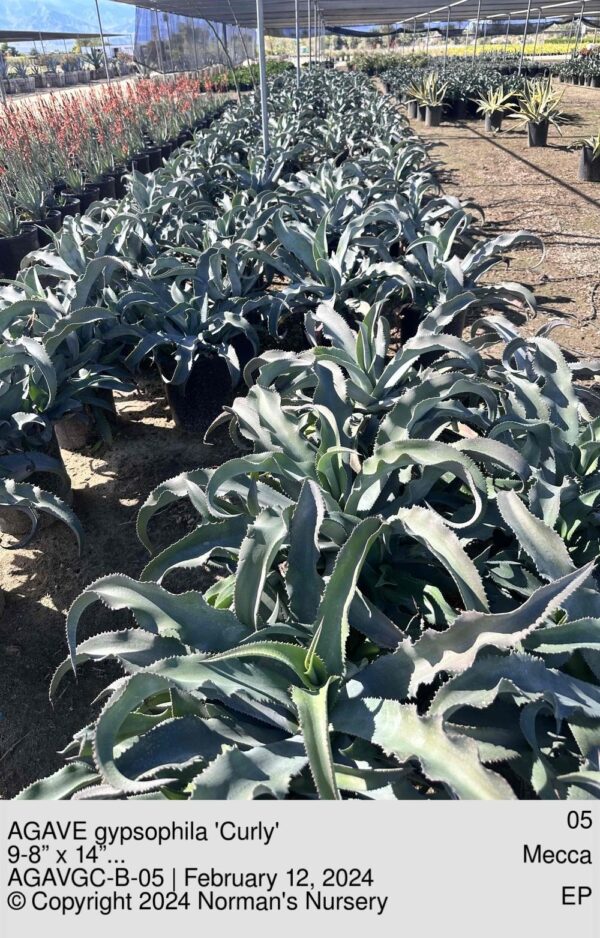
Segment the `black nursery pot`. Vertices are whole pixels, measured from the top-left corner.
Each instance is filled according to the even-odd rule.
[[[594,75],[592,75],[590,81],[590,86],[594,88],[599,88],[600,86],[600,76]]]
[[[436,106],[427,106],[425,120],[426,126],[431,127],[437,127],[440,125],[442,116],[442,105]]]
[[[95,202],[100,201],[100,186],[96,184],[89,184],[84,187],[81,193],[76,193],[80,200],[82,213],[86,212],[89,207]]]
[[[448,117],[455,120],[465,120],[467,116],[467,103],[462,99],[456,99],[448,106]]]
[[[503,116],[501,112],[496,112],[485,115],[485,128],[486,132],[492,132],[501,130],[502,120]]]
[[[60,210],[52,210],[47,212],[45,219],[38,220],[38,239],[40,247],[46,247],[52,242],[52,238],[47,232],[41,229],[49,229],[56,234],[62,226],[62,216]]]
[[[127,168],[124,166],[119,166],[114,169],[112,175],[114,176],[115,184],[115,195],[117,199],[121,199],[127,194],[127,185],[124,178]]]
[[[549,124],[548,120],[538,124],[528,124],[528,145],[530,148],[539,147],[545,147],[547,143]]]
[[[148,174],[150,171],[150,164],[148,154],[135,154],[128,163],[129,168],[143,174]]]
[[[407,110],[409,119],[413,119],[414,120],[418,118],[418,102],[413,100],[409,100],[407,104]]]
[[[426,105],[423,105],[419,104],[418,107],[418,116],[421,121],[425,122],[426,120],[426,115],[427,109]]]
[[[152,147],[148,148],[147,153],[150,171],[153,172],[161,168],[163,164],[162,147]]]
[[[243,371],[247,364],[255,357],[255,353],[253,345],[243,333],[240,333],[233,338],[230,343],[237,355],[241,371]]]
[[[74,197],[67,197],[66,203],[60,207],[59,211],[63,220],[69,216],[75,216],[81,214],[81,203],[79,198],[72,196]]]
[[[23,229],[19,235],[0,238],[0,273],[3,278],[14,279],[19,271],[23,259],[31,252],[40,248],[37,229],[34,225]]]
[[[115,177],[109,174],[104,174],[96,184],[98,186],[100,193],[100,199],[114,199],[116,196],[116,182]]]
[[[169,159],[173,152],[173,143],[167,142],[161,146],[161,153],[162,159],[166,160]]]
[[[184,386],[177,386],[165,382],[165,393],[172,417],[177,427],[187,433],[204,434],[212,423],[220,414],[224,406],[231,401],[233,390],[229,370],[223,359],[216,356],[202,356],[195,362],[188,380]]]
[[[57,440],[61,450],[76,452],[102,441],[93,407],[85,404],[82,410],[66,415],[56,422],[54,429]],[[117,415],[113,392],[107,389],[97,389],[96,393],[98,398],[104,402],[104,406],[98,406],[97,411],[101,413],[113,429],[117,426]]]
[[[578,178],[582,181],[591,182],[600,182],[600,156],[594,158],[592,148],[587,146],[583,146],[580,155]]]

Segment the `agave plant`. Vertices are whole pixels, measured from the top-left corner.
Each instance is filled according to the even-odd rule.
[[[434,72],[430,72],[425,78],[423,82],[421,102],[430,108],[439,107],[444,103],[448,88],[448,83],[441,80],[439,76]]]
[[[243,371],[249,390],[226,407],[212,429],[225,422],[241,453],[217,468],[181,474],[157,487],[140,511],[137,533],[153,555],[137,581],[116,573],[95,582],[75,601],[67,617],[68,657],[53,676],[53,694],[70,669],[111,656],[121,664],[124,676],[105,691],[101,715],[73,737],[66,768],[24,791],[22,798],[564,798],[598,796],[597,745],[600,704],[597,490],[598,431],[576,377],[598,367],[592,363],[570,367],[547,329],[527,338],[503,315],[536,306],[534,297],[522,284],[492,282],[484,276],[516,247],[540,244],[525,232],[488,240],[475,238],[472,208],[438,195],[427,158],[389,99],[381,99],[357,77],[312,74],[298,93],[293,79],[280,81],[273,94],[276,147],[271,158],[259,157],[256,102],[249,99],[196,139],[149,183],[134,178],[123,206],[108,208],[106,238],[100,216],[77,228],[71,257],[66,242],[43,269],[54,270],[64,310],[47,332],[52,310],[35,305],[32,328],[56,339],[90,306],[109,311],[99,333],[112,350],[134,343],[131,368],[151,352],[175,348],[173,376],[184,377],[209,346],[230,359],[235,332],[249,340],[255,356]],[[184,537],[153,551],[155,518],[184,499],[197,511],[197,525]],[[260,326],[267,323],[273,336],[295,312],[302,312],[310,348],[297,354],[260,348]],[[132,626],[81,640],[78,633],[87,610],[97,602],[134,615]],[[211,587],[175,594],[166,585],[179,569],[211,576]],[[36,266],[20,275],[25,302],[31,304],[40,283]],[[20,327],[24,306],[10,313],[11,292],[2,311],[8,329]],[[411,306],[415,312],[414,335],[393,333]],[[117,258],[121,231],[138,254]],[[468,310],[476,319],[468,333],[459,318]]]
[[[516,115],[521,124],[528,125],[551,124],[560,132],[560,125],[565,122],[566,118],[561,108],[561,104],[564,93],[556,90],[552,87],[551,79],[545,80],[534,80],[528,81],[520,95]]]
[[[36,481],[43,480],[50,487],[54,486],[60,493],[64,489],[65,469],[53,440],[52,426],[46,414],[54,404],[57,388],[56,374],[50,358],[39,342],[23,337],[19,342],[4,342],[0,347],[0,515],[7,517],[6,511],[24,514],[30,523],[30,531],[14,545],[13,549],[24,547],[35,535],[41,514],[45,513],[68,524],[81,544],[82,532],[81,527],[74,513],[55,492],[42,490]]]
[[[514,100],[515,95],[513,90],[506,90],[502,84],[496,88],[491,88],[484,92],[479,98],[475,99],[478,112],[484,116],[504,115],[514,109],[515,105]]]

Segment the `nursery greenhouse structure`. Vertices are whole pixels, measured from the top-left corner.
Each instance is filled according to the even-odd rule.
[[[7,75],[93,71],[87,88],[5,103],[0,130],[0,637],[7,674],[0,695],[0,796],[25,800],[591,800],[600,797],[600,374],[598,250],[600,241],[600,8],[594,0],[520,5],[513,0],[458,0],[442,7],[425,0],[137,0],[135,54],[103,83],[96,50],[27,64],[7,55]]]

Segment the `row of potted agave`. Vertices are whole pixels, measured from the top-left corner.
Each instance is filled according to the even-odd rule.
[[[229,237],[221,228],[236,224],[237,215],[245,201],[244,193],[247,186],[257,186],[248,170],[255,163],[256,129],[254,106],[248,105],[245,110],[232,119],[225,122],[221,128],[221,141],[212,142],[208,135],[201,156],[199,151],[194,161],[192,151],[185,147],[169,165],[172,171],[189,193],[188,198],[179,197],[183,220],[197,227],[198,249],[202,246],[206,233],[214,228],[214,237]],[[92,442],[102,424],[109,430],[116,418],[111,390],[128,390],[124,382],[132,382],[132,374],[137,372],[159,340],[165,340],[171,347],[169,356],[172,364],[178,361],[177,355],[173,355],[172,345],[183,350],[185,342],[192,337],[198,346],[211,323],[206,323],[204,311],[197,309],[197,323],[190,326],[178,347],[175,330],[169,331],[168,324],[169,319],[175,321],[179,314],[175,306],[172,310],[161,302],[157,311],[157,324],[155,328],[162,333],[152,345],[146,344],[137,358],[132,354],[127,356],[126,366],[123,357],[115,356],[113,362],[120,362],[118,374],[113,369],[104,381],[107,360],[113,361],[111,346],[104,358],[102,365],[102,381],[99,385],[97,374],[84,399],[79,388],[76,398],[85,405],[77,410],[72,408],[63,413],[56,407],[50,412],[53,434],[43,452],[54,461],[56,478],[33,477],[34,482],[52,490],[64,500],[68,500],[70,488],[69,480],[60,457],[60,450],[80,449]],[[57,256],[51,252],[56,250],[64,268],[68,261],[58,252],[61,239],[67,240],[71,237],[71,248],[81,248],[81,270],[89,270],[91,261],[96,257],[95,232],[101,230],[115,214],[121,212],[121,218],[128,219],[135,228],[139,224],[134,216],[137,211],[148,219],[146,223],[154,244],[158,243],[159,235],[155,229],[159,221],[151,221],[155,216],[159,220],[165,214],[164,224],[169,224],[169,217],[174,216],[175,211],[157,211],[152,202],[151,192],[156,186],[153,177],[136,176],[131,191],[131,199],[126,202],[127,210],[115,203],[94,206],[88,215],[68,221],[64,232],[56,240],[56,244],[47,254],[47,270],[60,265],[53,263]],[[223,358],[214,354],[215,345],[211,345],[213,352],[210,358],[198,358],[190,372],[190,379],[183,385],[170,380],[165,368],[159,369],[164,382],[166,395],[175,423],[188,429],[201,417],[205,430],[212,402],[216,408],[208,419],[210,423],[221,411],[223,403],[233,392],[232,380]],[[93,293],[91,280],[86,285],[86,296],[79,307],[73,308],[72,302],[66,303],[62,311],[59,306],[59,291],[54,290],[52,298],[52,310],[48,309],[50,301],[42,301],[41,294],[33,287],[31,292],[25,291],[24,295],[36,303],[36,320],[54,314],[61,331],[68,327],[66,318],[71,314],[75,328],[70,337],[80,343],[78,314],[94,312],[103,317],[105,312],[100,309],[104,288],[111,291],[114,298],[120,291],[105,271],[106,265],[97,274],[98,286]],[[136,258],[138,263],[130,266],[138,271],[133,290],[119,302],[120,326],[133,325],[133,334],[141,335],[145,339],[148,335],[148,325],[136,319],[134,307],[136,302],[146,310],[156,298],[154,290],[161,299],[169,294],[157,293],[162,288],[166,289],[163,278],[157,275],[158,282],[148,281],[149,273],[139,266],[139,258],[132,247],[130,257],[128,244],[124,241],[118,258],[114,258],[115,267],[128,263]],[[239,317],[241,325],[233,338],[228,336],[225,341],[235,351],[240,371],[256,353],[256,346],[245,337],[254,331],[255,322],[252,308],[246,312],[246,296],[244,292],[237,300],[237,305],[244,309],[244,315]],[[307,138],[295,147],[285,149],[277,159],[273,168],[266,166],[259,170],[261,177],[261,187],[266,190],[270,186],[277,187],[279,176],[284,167],[293,168],[301,153],[312,152],[308,145],[308,130],[306,119],[299,129]],[[233,199],[236,194],[236,210],[219,211],[220,201],[215,207],[215,217],[212,222],[206,221],[200,232],[198,222],[198,207],[211,191],[214,197],[223,190],[223,204],[225,208],[229,196]],[[4,504],[6,511],[0,509],[0,520],[5,530],[16,536],[29,531],[20,512],[5,505],[0,497],[0,505]],[[333,145],[336,152],[343,152],[345,132],[331,116],[322,149],[327,154]],[[236,279],[234,265],[238,263],[244,282],[248,273],[244,256],[244,238],[239,241],[239,258],[224,248],[227,267],[234,284]],[[231,178],[223,173],[219,147],[226,154],[232,146],[239,158],[242,144],[248,148],[247,166],[241,159],[231,162]],[[232,304],[225,293],[222,299],[223,313],[213,313],[213,320],[221,317],[223,321],[219,329],[214,329],[217,342],[219,337],[216,333],[228,328],[229,320],[233,319]],[[15,287],[20,287],[33,282],[36,275],[43,279],[43,262],[41,256],[34,259],[40,264],[32,270],[23,271]],[[247,298],[249,308],[260,300],[261,307],[272,300],[266,286],[264,293],[249,293]],[[212,272],[210,279],[211,294],[218,290],[218,277],[215,273],[211,262],[212,248],[204,252],[203,260],[208,263]],[[390,139],[395,144],[401,123],[398,114],[387,114],[387,121],[391,124]],[[249,200],[248,213],[257,213],[256,220],[249,218],[250,230],[262,218],[260,205]],[[378,134],[383,134],[385,128],[383,116],[374,111],[372,119]],[[155,194],[156,204],[165,205],[166,190],[173,186],[167,185]],[[80,358],[68,363],[68,373],[78,374]],[[418,163],[425,159],[425,151],[420,149],[410,157]],[[422,179],[423,192],[435,187],[432,180]],[[191,182],[194,176],[200,179],[206,178],[206,194],[201,190],[202,182]],[[290,90],[286,93],[293,104],[296,85],[290,85]],[[409,152],[416,149],[408,132],[406,142]],[[190,245],[189,241],[183,240],[182,245],[184,258]],[[88,340],[95,341],[99,336],[92,336],[87,339],[81,337],[81,346],[85,346]],[[107,309],[105,315],[108,326],[112,324],[111,311]],[[204,267],[200,265],[197,273],[198,279],[203,281]],[[140,202],[135,202],[146,186],[148,198],[143,195]],[[219,308],[220,297],[212,295],[214,305]],[[7,297],[9,304],[14,303],[14,290]],[[251,285],[239,284],[239,290],[251,289]],[[164,257],[164,265],[168,267],[173,258]],[[197,163],[195,173],[185,172],[185,168],[192,168]],[[315,115],[314,120],[315,126],[320,127],[321,120]],[[346,88],[340,90],[340,97],[347,98]],[[57,385],[63,388],[62,376],[58,375]],[[329,170],[336,176],[338,170],[330,165]],[[90,245],[85,244],[85,233],[89,234]],[[193,306],[189,304],[186,313],[193,314]],[[287,237],[284,226],[281,233],[285,241]],[[292,236],[297,240],[302,237],[299,232]],[[359,103],[362,96],[357,90],[356,97]],[[129,301],[126,314],[123,303]],[[22,531],[16,526],[20,523],[26,530]],[[177,250],[172,240],[170,245],[171,249]],[[40,313],[40,306],[44,306],[46,312]],[[214,179],[209,178],[214,166]],[[10,318],[7,308],[5,322]],[[0,459],[0,489],[2,479]],[[64,373],[64,364],[58,363]],[[192,164],[185,163],[186,159],[192,160]],[[183,171],[176,170],[180,163]],[[66,386],[71,381],[67,375]],[[307,158],[306,167],[311,166]],[[81,235],[81,240],[77,241],[77,235]],[[223,284],[224,291],[230,289]],[[259,272],[261,264],[256,264]],[[235,295],[235,285],[231,289]],[[146,314],[150,318],[152,310]],[[139,325],[139,333],[134,331]],[[215,363],[219,368],[211,368]],[[70,252],[78,255],[77,250]],[[90,252],[86,255],[86,246]],[[121,382],[119,387],[114,382]],[[143,295],[144,288],[148,294]]]
[[[43,72],[33,75],[27,74],[9,78],[3,81],[4,90],[7,95],[17,95],[31,93],[40,89],[56,89],[81,85],[86,85],[96,78],[100,78],[102,74],[96,74],[95,70],[81,69],[76,71],[62,72]]]
[[[8,73],[8,77],[1,82],[6,95],[18,95],[30,93],[43,89],[57,89],[82,85],[88,85],[94,81],[104,81],[106,77],[106,67],[101,63],[98,67],[76,68],[63,67],[62,69],[37,66],[32,67],[22,66],[13,67]],[[132,73],[133,66],[126,62],[119,61],[118,66],[112,63],[108,65],[111,77],[125,76]]]
[[[505,116],[516,116],[519,126],[527,128],[529,148],[547,147],[549,128],[553,125],[560,134],[560,125],[566,122],[567,118],[561,107],[563,93],[554,89],[550,79],[525,80],[521,91],[505,90],[503,85],[489,89],[473,101],[478,113],[484,117],[486,133],[500,132]],[[447,84],[432,72],[419,82],[413,83],[406,92],[408,118],[423,120],[428,127],[439,127],[445,107],[445,96]],[[578,177],[583,182],[600,182],[600,132],[578,142],[576,146],[580,151]]]
[[[32,252],[51,243],[53,235],[59,232],[66,218],[75,216],[87,211],[94,202],[106,199],[122,198],[126,191],[125,174],[134,170],[143,174],[154,172],[181,146],[192,139],[194,131],[206,126],[219,112],[217,108],[213,113],[197,121],[194,127],[184,127],[177,138],[159,146],[147,137],[145,149],[131,156],[125,164],[114,167],[97,178],[87,181],[82,180],[81,188],[69,188],[65,181],[57,183],[48,194],[39,218],[29,221],[22,221],[17,217],[11,200],[0,190],[0,222],[5,215],[8,222],[1,227],[6,231],[12,227],[15,233],[0,237],[0,278],[14,279],[24,258]]]

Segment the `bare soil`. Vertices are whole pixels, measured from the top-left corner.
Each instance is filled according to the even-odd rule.
[[[0,797],[10,797],[32,781],[63,764],[57,753],[98,709],[89,707],[112,673],[108,665],[83,666],[77,683],[69,676],[52,706],[46,692],[53,671],[66,655],[64,616],[75,597],[96,578],[115,571],[138,577],[148,558],[135,533],[137,511],[155,485],[176,474],[200,466],[217,465],[234,452],[225,433],[211,447],[173,427],[160,385],[150,382],[143,390],[118,402],[121,426],[112,448],[64,454],[75,492],[75,507],[87,535],[80,558],[70,531],[58,524],[43,530],[29,550],[0,551],[0,587],[6,595],[6,608],[0,619]],[[564,128],[562,138],[552,129],[547,149],[528,149],[526,135],[508,122],[500,135],[485,135],[481,120],[449,124],[429,130],[417,122],[417,131],[432,143],[432,156],[440,161],[444,191],[473,199],[484,209],[488,234],[526,228],[544,238],[547,250],[545,260],[533,270],[517,269],[540,260],[535,252],[520,252],[507,278],[530,283],[540,300],[540,312],[525,327],[532,332],[550,319],[561,318],[565,325],[554,335],[566,346],[586,357],[600,355],[599,323],[595,314],[600,297],[600,185],[577,182],[578,153],[568,151],[568,146],[600,127],[600,90],[567,86],[563,103],[575,121]],[[156,524],[156,545],[165,545],[188,530],[193,518],[183,507]],[[111,613],[98,604],[85,616],[84,636],[129,623],[128,615]]]
[[[578,177],[579,152],[568,148],[600,130],[600,89],[562,84],[564,90],[563,107],[570,119],[559,132],[551,126],[547,148],[528,148],[526,131],[518,128],[515,118],[506,120],[500,133],[486,135],[483,120],[445,122],[438,128],[427,129],[420,120],[413,123],[420,137],[432,143],[431,158],[440,163],[442,185],[446,193],[472,199],[485,211],[485,232],[490,235],[521,229],[529,230],[543,239],[547,250],[544,260],[539,265],[539,254],[532,251],[520,252],[510,270],[502,273],[502,278],[520,281],[532,287],[538,299],[540,313],[525,326],[531,334],[549,320],[561,319],[565,324],[552,335],[562,345],[587,358],[600,355],[599,318],[600,298],[600,184],[579,182]]]
[[[182,471],[218,464],[233,453],[233,447],[225,431],[208,446],[197,436],[186,435],[173,426],[159,381],[117,402],[120,426],[112,447],[63,455],[74,486],[74,507],[87,534],[80,557],[71,531],[57,523],[41,531],[29,549],[14,551],[0,550],[0,588],[4,591],[6,603],[0,624],[0,797],[9,798],[39,776],[48,774],[64,764],[56,752],[70,742],[71,736],[98,712],[89,705],[107,682],[107,675],[118,677],[118,671],[102,664],[82,667],[77,682],[68,676],[52,705],[48,698],[49,681],[57,665],[67,656],[64,629],[65,613],[78,594],[95,579],[115,571],[137,578],[149,559],[146,550],[137,539],[135,525],[138,509],[155,486]],[[158,548],[185,534],[193,522],[193,513],[182,506],[157,522],[152,531]],[[98,603],[85,618],[81,635],[87,636],[131,623],[128,614],[114,614]],[[206,587],[208,583],[188,582],[184,585]]]

